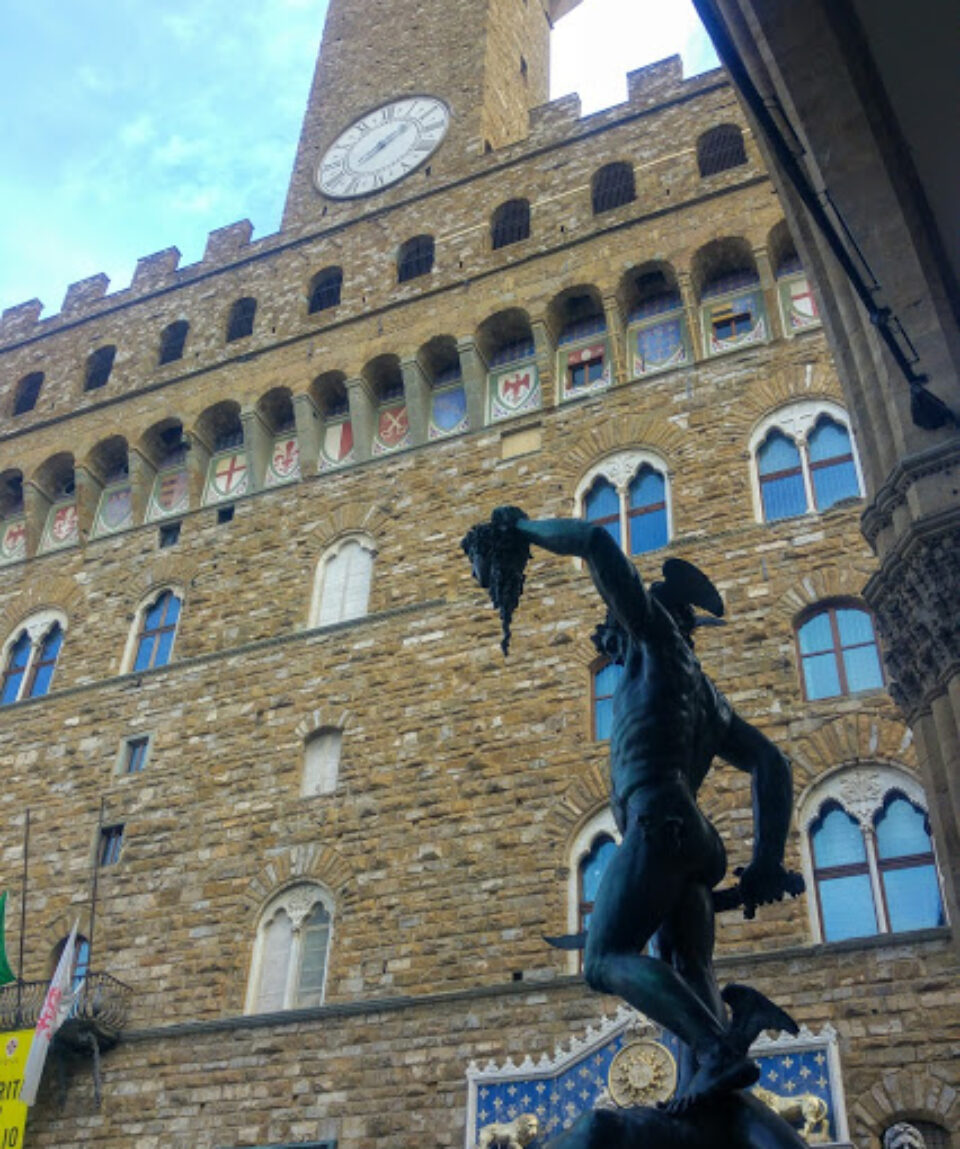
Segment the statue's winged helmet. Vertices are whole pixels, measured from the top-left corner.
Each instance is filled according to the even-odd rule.
[[[662,565],[663,578],[651,584],[649,592],[671,615],[684,638],[692,644],[692,634],[697,627],[724,625],[722,617],[726,611],[721,595],[709,577],[695,565],[683,559],[669,558]],[[608,610],[606,620],[597,627],[592,636],[596,648],[612,661],[622,662],[626,652],[626,637],[612,613]],[[706,611],[708,615],[698,614],[694,608]]]

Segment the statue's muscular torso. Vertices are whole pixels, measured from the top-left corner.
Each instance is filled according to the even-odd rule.
[[[733,714],[730,705],[704,673],[694,653],[661,603],[651,600],[643,636],[629,639],[624,672],[614,695],[610,751],[612,801],[622,826],[627,818],[627,808],[636,809],[647,820],[657,820],[658,812],[685,810],[697,821],[703,818],[695,808],[695,796],[723,740]]]

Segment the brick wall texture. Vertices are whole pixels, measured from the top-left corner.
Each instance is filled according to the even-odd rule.
[[[667,554],[694,560],[716,578],[731,624],[697,640],[703,664],[738,709],[794,759],[796,796],[836,766],[882,761],[915,771],[909,735],[883,691],[807,703],[800,688],[793,622],[812,601],[859,594],[875,563],[858,530],[859,503],[769,525],[757,521],[750,481],[749,436],[762,417],[793,399],[842,399],[821,330],[784,333],[766,255],[782,214],[730,87],[720,72],[682,82],[676,63],[631,77],[630,102],[582,121],[569,100],[533,111],[524,137],[427,179],[416,175],[389,194],[317,215],[320,198],[295,176],[293,198],[314,196],[285,231],[252,243],[242,227],[191,268],[164,257],[129,287],[46,319],[12,308],[0,329],[0,474],[19,470],[28,486],[58,452],[84,467],[104,440],[120,435],[132,449],[163,419],[178,418],[189,433],[216,402],[233,400],[246,415],[277,387],[303,397],[326,371],[354,380],[381,353],[409,359],[437,335],[473,340],[487,318],[510,307],[525,310],[540,340],[543,410],[321,474],[308,456],[299,482],[242,496],[227,524],[194,496],[176,546],[160,550],[156,523],[95,539],[85,527],[79,545],[0,568],[0,642],[41,606],[63,610],[68,627],[51,694],[1,710],[0,882],[18,891],[24,810],[32,811],[25,978],[49,976],[52,948],[78,913],[87,929],[97,813],[126,826],[122,860],[100,872],[94,964],[135,989],[124,1039],[103,1057],[103,1107],[95,1108],[89,1059],[67,1056],[63,1106],[51,1071],[27,1131],[32,1145],[207,1149],[336,1138],[341,1149],[450,1148],[464,1144],[467,1062],[549,1052],[615,1006],[591,993],[541,935],[566,932],[569,855],[575,833],[605,804],[605,748],[590,733],[590,632],[601,614],[589,577],[571,561],[535,554],[506,662],[498,651],[498,625],[458,548],[462,533],[504,501],[537,516],[573,514],[577,482],[603,456],[627,447],[653,451],[667,464],[674,522],[670,547],[636,560],[649,581]],[[814,1029],[828,1020],[838,1031],[852,1138],[872,1148],[891,1113],[925,1115],[955,1129],[960,990],[947,930],[830,945],[816,944],[805,898],[720,927],[723,980],[751,980]],[[624,287],[635,270],[653,262],[673,268],[695,323],[698,252],[723,238],[742,240],[757,262],[771,320],[770,340],[652,376],[633,379],[624,350]],[[324,1006],[265,1019],[243,1014],[258,914],[274,893],[299,876],[321,881],[334,899],[333,930]],[[591,289],[605,302],[615,370],[608,392],[557,403],[554,303],[572,287]],[[320,556],[349,530],[363,530],[377,547],[369,614],[346,624],[311,628],[309,610]],[[153,588],[180,588],[184,603],[171,664],[139,674],[123,673],[122,655],[138,609]],[[703,788],[703,805],[723,833],[733,866],[748,858],[752,837],[748,778],[720,765]],[[301,797],[305,735],[326,725],[344,730],[336,791]],[[744,128],[748,163],[701,180],[694,151],[699,133],[722,121]],[[590,177],[613,159],[634,166],[636,200],[594,217]],[[532,203],[531,238],[492,252],[488,219],[499,202],[522,195]],[[436,269],[398,288],[393,260],[402,240],[423,231],[436,235]],[[342,302],[329,312],[306,313],[310,276],[333,263],[345,269]],[[119,349],[107,387],[82,393],[85,355],[106,342]],[[226,312],[241,295],[259,300],[253,336],[225,343]],[[180,317],[191,323],[184,360],[157,366],[159,331]],[[120,741],[143,732],[154,739],[142,774],[117,774]],[[46,374],[35,411],[9,419],[15,383],[34,369]],[[787,853],[800,866],[800,832],[793,830]],[[530,71],[546,68],[531,39]]]

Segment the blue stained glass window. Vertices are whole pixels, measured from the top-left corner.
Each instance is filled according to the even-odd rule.
[[[800,453],[794,441],[778,430],[772,430],[758,450],[757,457],[764,517],[767,522],[804,514],[807,509],[807,499],[803,478]]]
[[[866,611],[855,608],[839,608],[829,607],[808,619],[797,631],[806,695],[810,701],[877,688],[883,686],[883,675],[871,617]]]
[[[48,693],[53,677],[57,659],[63,640],[63,632],[59,624],[55,624],[44,637],[34,665],[29,691],[29,697],[41,697]]]
[[[586,520],[603,526],[617,543],[621,545],[620,516],[620,501],[618,493],[612,484],[604,478],[600,477],[593,484],[585,499],[584,508]]]
[[[901,795],[893,795],[876,821],[876,844],[891,930],[900,931],[933,927],[944,924],[945,920],[926,815]]]
[[[616,844],[608,834],[600,834],[595,839],[588,854],[584,856],[579,865],[580,905],[580,923],[581,929],[587,928],[595,899],[604,873],[616,849]]]
[[[945,924],[945,920],[935,868],[933,864],[891,869],[884,869],[882,877],[891,931],[895,932],[936,927]]]
[[[637,555],[665,546],[668,541],[668,530],[664,476],[645,464],[637,473],[630,485],[628,493],[628,515],[631,555]]]
[[[822,815],[811,836],[815,865],[818,870],[867,862],[867,857],[862,832],[858,822],[837,805],[833,805]]]
[[[927,854],[933,852],[926,815],[905,798],[896,795],[886,806],[876,823],[876,834],[878,855],[881,860],[912,855]]]
[[[617,663],[608,663],[593,673],[594,737],[598,740],[608,740],[610,736],[613,712],[613,695],[623,673],[623,667]]]
[[[853,458],[849,433],[845,428],[827,418],[822,418],[809,437],[808,446],[815,500],[818,510],[825,510],[844,498],[861,496],[861,492]]]
[[[170,660],[180,608],[180,599],[170,591],[165,591],[145,611],[133,670],[137,671],[165,665]]]
[[[819,881],[820,904],[822,913],[824,941],[838,941],[850,938],[872,936],[878,932],[878,928],[869,873],[864,873]]]
[[[879,931],[864,839],[858,822],[836,804],[826,807],[811,832],[811,840],[824,936],[826,941],[837,941],[846,938],[872,935]]]
[[[4,673],[2,694],[0,694],[0,705],[7,705],[17,700],[30,655],[32,645],[28,634],[25,630],[10,648],[7,665]]]

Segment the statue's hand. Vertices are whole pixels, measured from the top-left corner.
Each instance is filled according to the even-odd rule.
[[[491,521],[494,528],[502,530],[508,530],[514,528],[519,521],[529,518],[523,511],[516,507],[507,505],[499,507],[495,509],[492,515]]]
[[[744,917],[750,919],[754,918],[757,906],[782,900],[785,894],[795,897],[804,891],[805,885],[803,877],[798,873],[786,870],[781,863],[766,863],[755,860],[746,867],[736,869],[735,874],[739,879],[739,890],[742,900]]]

